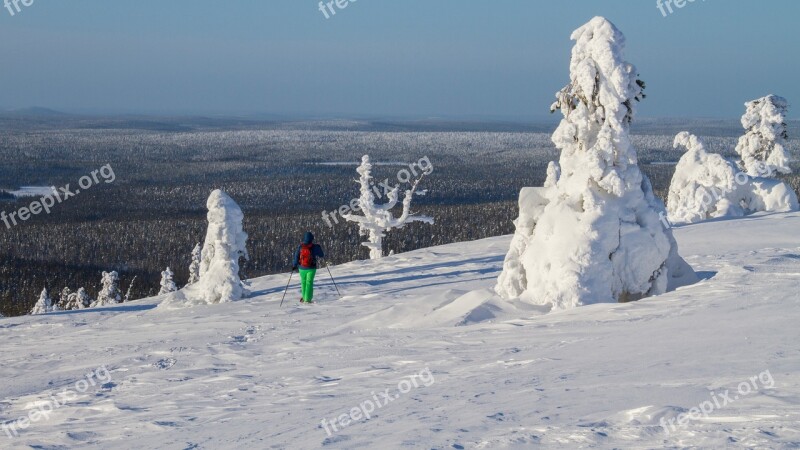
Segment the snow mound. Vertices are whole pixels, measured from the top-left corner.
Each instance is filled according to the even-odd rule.
[[[405,329],[451,327],[458,327],[486,323],[499,323],[525,316],[537,316],[549,311],[549,308],[539,307],[504,301],[491,289],[479,289],[474,291],[448,290],[433,296],[425,296],[413,298],[398,304],[394,304],[378,311],[345,324],[342,329],[359,330],[373,329],[378,326],[393,329]]]
[[[446,325],[462,326],[495,321],[513,317],[514,308],[503,302],[492,289],[481,289],[464,294],[449,302],[442,305],[428,314],[422,322],[431,326],[439,326]]]

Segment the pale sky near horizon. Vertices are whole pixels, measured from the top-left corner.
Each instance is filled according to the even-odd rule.
[[[800,117],[799,59],[800,35],[800,0],[696,0],[664,17],[655,0],[580,0],[562,1],[518,0],[357,0],[326,20],[316,0],[136,0],[74,0],[67,2],[35,0],[12,16],[0,1],[0,109],[39,106],[73,112],[237,114],[264,113],[286,115],[519,118],[546,117],[555,92],[567,83],[572,31],[596,15],[603,15],[616,24],[628,38],[627,56],[647,83],[648,98],[640,105],[640,115],[654,117],[739,117],[745,101],[772,93],[787,97],[794,105],[790,117]]]

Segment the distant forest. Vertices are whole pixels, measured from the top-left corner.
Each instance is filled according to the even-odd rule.
[[[118,270],[124,293],[133,278],[132,299],[157,294],[161,271],[170,266],[180,287],[187,280],[191,249],[205,238],[205,200],[212,189],[223,188],[243,207],[251,261],[242,265],[243,278],[289,271],[291,253],[305,230],[313,230],[335,264],[368,257],[354,224],[340,223],[328,228],[321,211],[332,211],[358,196],[355,169],[361,156],[368,153],[375,162],[384,162],[374,170],[375,178],[397,184],[397,173],[406,165],[427,156],[435,169],[421,184],[427,195],[415,198],[413,211],[435,217],[436,225],[414,224],[388,234],[385,250],[397,253],[437,245],[512,233],[519,188],[543,184],[548,162],[559,157],[550,140],[549,124],[524,130],[511,126],[470,124],[456,125],[345,122],[277,123],[200,120],[89,119],[27,120],[0,117],[0,211],[13,212],[36,198],[16,198],[8,193],[22,186],[76,185],[79,178],[108,163],[113,167],[116,179],[112,184],[102,183],[10,229],[0,222],[0,314],[9,315],[27,314],[45,286],[55,299],[64,286],[74,291],[83,286],[93,298],[98,292],[102,271]],[[664,200],[679,152],[672,148],[673,129],[696,129],[690,124],[669,124],[663,132],[647,124],[634,138],[643,171],[651,178],[658,195]],[[736,141],[735,129],[725,124],[695,124],[704,135],[709,150],[731,155]],[[800,193],[800,177],[793,175],[787,178]],[[798,156],[798,141],[792,140],[790,151]]]

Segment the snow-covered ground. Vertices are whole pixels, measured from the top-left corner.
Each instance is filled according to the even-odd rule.
[[[359,261],[332,269],[344,298],[339,300],[325,270],[320,271],[316,306],[297,306],[298,288],[295,282],[283,308],[278,307],[287,276],[271,276],[253,280],[251,297],[235,303],[176,309],[159,308],[160,297],[112,307],[0,320],[0,420],[11,421],[37,408],[55,410],[31,423],[13,439],[0,432],[0,448],[162,448],[166,449],[289,448],[428,448],[432,449],[557,447],[638,448],[684,447],[787,448],[800,446],[800,212],[707,222],[675,229],[682,253],[704,281],[662,296],[628,304],[601,304],[548,314],[535,307],[503,303],[492,292],[511,237],[456,244],[397,255],[379,262]],[[687,415],[694,407],[706,409],[687,421]],[[357,422],[345,424],[352,412]]]

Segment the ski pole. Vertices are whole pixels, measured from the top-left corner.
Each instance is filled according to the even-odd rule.
[[[330,270],[327,260],[325,261],[326,267],[327,271],[328,269],[329,275],[333,284],[336,289],[337,293],[341,299],[341,297],[342,297],[340,293]]]
[[[294,270],[294,268],[293,268],[290,273],[289,281],[288,281],[283,295],[282,300],[280,304],[280,307],[282,307],[286,294],[288,291],[289,286],[291,282],[292,277]]]

